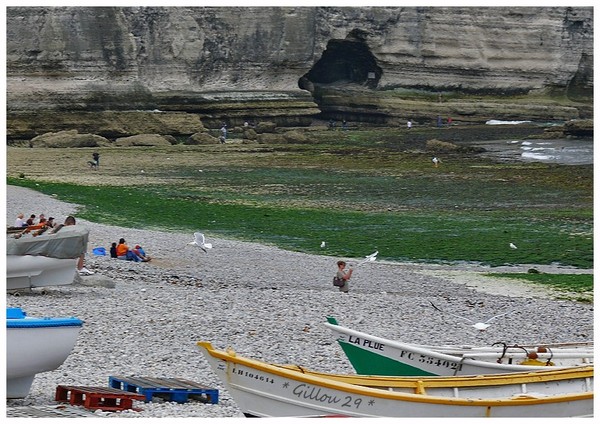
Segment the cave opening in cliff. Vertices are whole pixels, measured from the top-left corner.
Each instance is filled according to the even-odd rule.
[[[299,81],[299,87],[312,92],[315,85],[342,84],[347,83],[360,85],[370,88],[376,88],[383,73],[382,68],[377,65],[377,61],[366,42],[367,33],[359,29],[353,29],[345,39],[333,39],[329,41],[326,48],[321,57],[308,72]]]

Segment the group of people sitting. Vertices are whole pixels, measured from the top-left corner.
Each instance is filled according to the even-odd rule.
[[[35,214],[31,214],[29,218],[26,221],[23,213],[19,213],[15,221],[14,227],[20,227],[43,226],[53,227],[55,225],[53,217],[46,218],[44,214],[40,214],[38,219]]]
[[[15,234],[14,238],[20,238],[23,234],[31,233],[34,237],[44,233],[45,231],[57,227],[53,217],[46,218],[44,214],[40,214],[38,219],[35,214],[31,214],[29,218],[26,221],[23,213],[19,213],[12,228],[8,228],[11,232],[18,231],[18,234]]]
[[[138,262],[149,262],[151,259],[145,252],[143,248],[138,244],[132,249],[127,245],[125,239],[121,238],[118,244],[113,242],[110,249],[110,257],[115,258]]]

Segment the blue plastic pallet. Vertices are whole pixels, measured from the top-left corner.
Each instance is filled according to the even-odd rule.
[[[186,403],[191,398],[213,404],[218,404],[218,389],[211,388],[204,385],[183,379],[175,378],[130,377],[114,376],[109,376],[109,386],[120,390],[142,394],[145,396],[145,402],[151,402],[153,396],[164,398],[169,401],[180,403]]]

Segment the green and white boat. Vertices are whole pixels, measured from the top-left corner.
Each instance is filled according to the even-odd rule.
[[[447,376],[493,374],[559,369],[593,365],[593,343],[569,343],[532,346],[501,346],[497,347],[455,346],[432,346],[404,343],[379,337],[340,326],[335,318],[328,316],[326,326],[331,329],[344,352],[358,374],[367,375],[408,376]]]

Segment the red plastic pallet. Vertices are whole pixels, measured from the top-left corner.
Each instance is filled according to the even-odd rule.
[[[140,408],[133,408],[133,400],[143,401],[145,396],[129,392],[111,388],[88,386],[73,386],[59,385],[56,390],[55,401],[81,406],[87,409],[107,411],[120,411],[130,409],[140,412]]]

